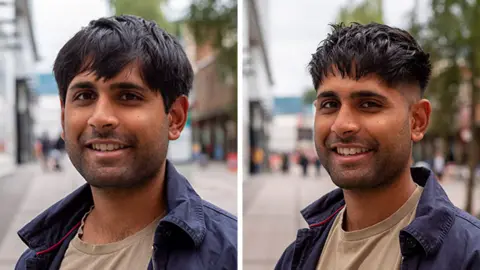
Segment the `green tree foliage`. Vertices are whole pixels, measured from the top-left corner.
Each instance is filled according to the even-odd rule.
[[[115,15],[119,15],[126,14],[139,16],[147,20],[151,20],[156,21],[158,25],[170,33],[174,33],[175,27],[172,23],[168,22],[163,13],[161,7],[168,2],[165,0],[110,0],[111,4],[115,11]]]
[[[478,87],[475,82],[479,77],[480,53],[479,55],[480,38],[480,0],[430,0],[432,14],[426,24],[417,23],[416,7],[411,13],[411,32],[431,55],[434,71],[431,82],[427,90],[428,96],[432,101],[434,109],[432,115],[432,131],[440,135],[451,133],[454,126],[454,117],[458,109],[458,105],[468,105],[466,104],[458,104],[457,100],[460,84],[465,83],[471,88],[470,99],[473,104],[470,111],[471,121],[470,126],[475,127],[476,104],[478,103]],[[467,187],[467,194],[466,211],[472,212],[472,200],[474,185],[475,169],[478,163],[478,129],[472,128],[473,138],[468,147],[469,151],[470,178]],[[470,71],[472,75],[468,78],[463,77],[460,71],[462,67]]]
[[[229,107],[232,120],[236,121],[237,117],[237,59],[237,0],[192,0],[187,17],[185,18],[185,22],[192,33],[195,41],[197,45],[211,44],[217,52],[217,69],[221,77],[227,81],[233,82],[235,91],[234,95],[234,99]]]
[[[342,22],[348,25],[353,22],[355,22],[363,24],[367,24],[373,22],[379,23],[383,23],[383,0],[365,0],[355,5],[352,0],[350,0],[346,5],[341,8],[339,13],[337,17],[337,22]]]
[[[190,6],[188,15],[185,21],[192,33],[196,43],[201,46],[209,42],[218,52],[218,62],[221,67],[221,72],[226,76],[232,75],[236,83],[237,65],[237,0],[193,0]]]

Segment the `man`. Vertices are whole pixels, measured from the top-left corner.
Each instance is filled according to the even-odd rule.
[[[62,152],[63,152],[65,148],[65,144],[63,138],[60,136],[58,136],[58,137],[54,143],[53,148],[51,152],[52,159],[54,164],[53,169],[54,167],[54,171],[61,172],[62,170],[61,162],[62,156]]]
[[[302,173],[303,177],[307,177],[308,175],[308,170],[309,160],[306,155],[305,152],[301,151],[299,155],[299,163],[302,169]]]
[[[18,232],[28,249],[17,262],[17,269],[236,269],[237,252],[236,241],[236,218],[200,198],[187,181],[166,158],[169,140],[177,139],[185,125],[189,106],[187,97],[192,86],[193,70],[179,42],[152,22],[133,16],[119,16],[92,21],[64,45],[54,62],[54,73],[60,92],[62,126],[66,149],[72,163],[88,183],[45,211]]]
[[[40,150],[39,157],[41,166],[44,172],[48,170],[50,153],[51,151],[51,141],[49,137],[48,132],[44,131],[38,141],[40,145]]]
[[[288,247],[278,262],[276,269],[444,269],[480,269],[480,222],[451,203],[431,171],[423,168],[410,168],[410,159],[412,152],[412,143],[420,141],[427,130],[431,111],[431,104],[422,97],[431,73],[429,57],[409,34],[402,30],[378,24],[345,26],[341,24],[333,26],[333,31],[320,45],[312,56],[309,68],[317,94],[314,129],[316,150],[320,160],[338,189],[326,195],[303,210],[302,214],[310,228],[299,230],[295,242]]]

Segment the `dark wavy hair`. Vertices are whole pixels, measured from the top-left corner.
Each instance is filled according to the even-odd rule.
[[[337,70],[343,77],[347,76],[357,80],[367,75],[374,74],[390,87],[396,86],[400,84],[417,84],[421,90],[421,96],[423,96],[431,74],[431,66],[429,54],[425,53],[413,37],[406,31],[381,24],[373,23],[363,25],[356,23],[346,26],[342,24],[332,24],[332,32],[318,46],[308,66],[315,88],[318,89],[325,77]]]
[[[188,95],[192,86],[193,76],[193,69],[180,43],[171,35],[162,29],[154,21],[147,21],[137,16],[123,15],[103,18],[92,21],[65,44],[59,52],[54,63],[53,71],[59,90],[60,98],[64,103],[69,85],[75,76],[86,71],[94,72],[98,79],[111,79],[119,73],[129,64],[135,62],[139,64],[142,78],[151,90],[160,92],[164,100],[165,107],[167,112],[174,101],[181,95]]]

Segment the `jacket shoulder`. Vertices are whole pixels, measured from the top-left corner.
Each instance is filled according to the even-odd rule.
[[[34,257],[35,256],[35,252],[33,250],[29,249],[25,250],[18,260],[15,267],[15,270],[22,270],[27,269],[26,265],[26,261],[29,259]]]
[[[480,220],[476,218],[468,213],[456,207],[455,216],[455,221],[452,227],[451,232],[459,236],[461,235],[468,238],[464,239],[459,238],[463,241],[467,240],[468,242],[472,242],[476,248],[480,250]]]
[[[213,252],[217,258],[216,269],[237,269],[237,218],[231,214],[224,210],[204,200],[203,204],[205,216],[205,221],[207,232],[204,242],[204,248]]]
[[[294,242],[290,244],[285,250],[278,261],[275,267],[275,270],[282,270],[291,269],[292,259],[293,259],[294,247]]]
[[[231,214],[224,210],[206,201],[203,201],[203,204],[205,216],[205,221],[207,228],[207,230],[216,234],[224,235],[228,238],[234,238],[236,246],[237,228],[237,218]]]
[[[207,201],[203,200],[204,210],[208,213],[206,214],[214,215],[218,215],[218,218],[224,219],[229,222],[237,223],[237,219],[235,216],[228,212]]]
[[[436,258],[441,261],[448,257],[448,260],[442,262],[445,264],[452,264],[451,266],[455,265],[456,268],[461,269],[480,269],[480,220],[479,220],[468,213],[456,207],[454,208],[455,214],[452,226],[444,238],[441,246]]]

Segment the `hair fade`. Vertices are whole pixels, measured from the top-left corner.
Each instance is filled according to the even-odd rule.
[[[341,23],[332,25],[332,32],[320,43],[312,57],[308,67],[315,89],[318,89],[325,77],[337,70],[343,77],[347,76],[356,80],[373,73],[389,86],[395,86],[401,84],[416,84],[420,87],[422,97],[428,83],[431,72],[431,66],[429,58],[429,54],[425,53],[413,37],[406,31],[380,24],[374,23],[363,25],[354,23],[348,27]]]

